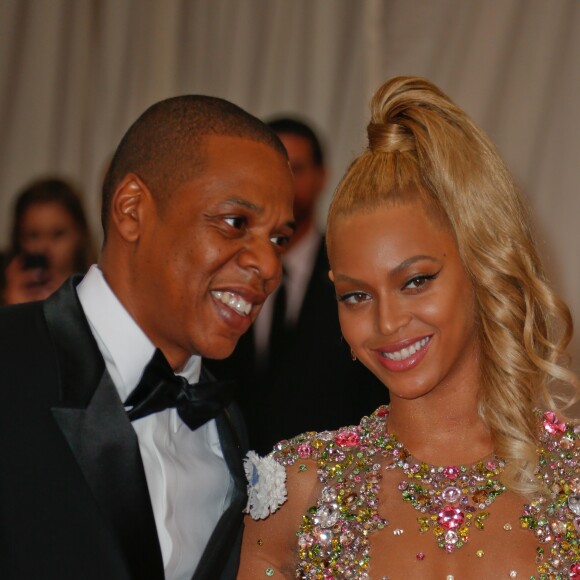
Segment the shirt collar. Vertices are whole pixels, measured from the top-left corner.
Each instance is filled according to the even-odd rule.
[[[101,270],[97,265],[93,265],[76,289],[83,309],[105,360],[106,365],[117,388],[122,402],[126,399],[138,383],[145,367],[154,354],[155,346],[149,339],[124,307],[107,283]],[[193,354],[178,374],[186,378],[190,383],[198,382],[201,368],[201,357]]]

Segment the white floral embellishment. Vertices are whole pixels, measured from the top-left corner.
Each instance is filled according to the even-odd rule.
[[[244,468],[248,482],[248,503],[244,511],[250,514],[252,518],[256,520],[265,518],[276,511],[287,499],[286,480],[286,471],[284,467],[275,461],[273,457],[269,456],[262,458],[253,451],[249,451],[244,459]]]

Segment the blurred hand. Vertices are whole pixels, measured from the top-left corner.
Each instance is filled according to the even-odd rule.
[[[14,304],[28,302],[45,299],[57,289],[58,285],[52,278],[50,274],[50,270],[45,268],[35,268],[25,269],[23,263],[21,256],[17,256],[10,261],[5,271],[5,277],[4,304]]]

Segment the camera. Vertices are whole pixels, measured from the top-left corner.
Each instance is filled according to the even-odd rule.
[[[48,257],[44,254],[36,253],[28,253],[22,255],[22,259],[23,269],[48,269],[49,267]]]

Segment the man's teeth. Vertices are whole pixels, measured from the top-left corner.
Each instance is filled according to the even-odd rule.
[[[388,352],[381,352],[382,356],[391,360],[396,361],[401,361],[406,359],[415,354],[419,350],[426,345],[430,338],[431,337],[426,337],[415,343],[409,347],[404,348],[399,351],[387,353]]]
[[[225,291],[212,291],[212,295],[223,303],[228,306],[234,310],[239,314],[243,316],[247,316],[250,312],[253,304],[247,302],[240,296],[231,292]]]

